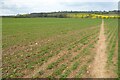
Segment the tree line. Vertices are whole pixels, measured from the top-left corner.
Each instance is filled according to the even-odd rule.
[[[49,17],[62,18],[68,18],[69,16],[67,15],[72,14],[84,14],[82,13],[90,15],[93,14],[103,15],[106,14],[104,15],[109,14],[119,14],[120,12],[119,10],[114,10],[112,11],[60,11],[56,12],[42,13],[37,13],[23,14],[18,14],[14,16],[1,16],[4,17],[8,17],[21,18],[37,18],[41,17],[39,18]],[[88,15],[87,19],[89,17]],[[83,18],[84,18],[84,17],[83,16]]]

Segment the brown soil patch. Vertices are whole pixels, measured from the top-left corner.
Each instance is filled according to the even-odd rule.
[[[98,42],[96,46],[97,48],[95,58],[92,65],[91,73],[91,77],[96,78],[105,78],[109,77],[107,73],[105,68],[106,68],[107,57],[106,50],[106,43],[105,42],[106,38],[104,32],[104,20],[102,20],[102,22],[100,32],[99,38]]]

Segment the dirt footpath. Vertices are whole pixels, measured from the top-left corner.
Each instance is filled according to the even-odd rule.
[[[95,58],[94,62],[93,60],[92,68],[94,69],[91,69],[91,77],[96,78],[105,78],[109,77],[107,74],[105,67],[106,67],[107,61],[106,45],[105,41],[106,39],[104,32],[104,20],[102,20],[102,22],[100,32],[99,39],[96,47],[97,47]]]

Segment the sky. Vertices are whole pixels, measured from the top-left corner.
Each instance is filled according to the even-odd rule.
[[[92,11],[90,10],[95,11],[101,11],[108,10],[106,11],[113,10],[118,10],[118,1],[120,0],[0,0],[0,15],[10,15],[21,14],[32,13],[37,12],[35,13],[43,12],[47,12],[62,11]]]

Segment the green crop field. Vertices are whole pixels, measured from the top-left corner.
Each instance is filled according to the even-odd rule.
[[[107,58],[107,62],[108,66],[107,64],[108,72],[112,72],[118,74],[119,70],[118,72],[118,20],[116,19],[107,19],[109,20],[105,20],[105,28],[106,30],[105,31],[107,39],[106,38],[107,50],[107,54],[108,54]]]
[[[94,58],[96,54],[96,45],[99,40],[99,36],[101,29],[101,25],[102,19],[80,18],[3,18],[2,21],[2,55],[3,57],[2,62],[3,78],[10,78],[8,77],[14,78],[18,77],[29,78],[69,78],[78,78],[91,77],[90,69],[91,65],[94,61]],[[118,72],[117,70],[118,62],[117,64],[118,38],[118,28],[117,19],[104,19],[105,36],[106,38],[105,42],[106,42],[107,65],[107,69],[110,74],[112,77],[116,77]]]

